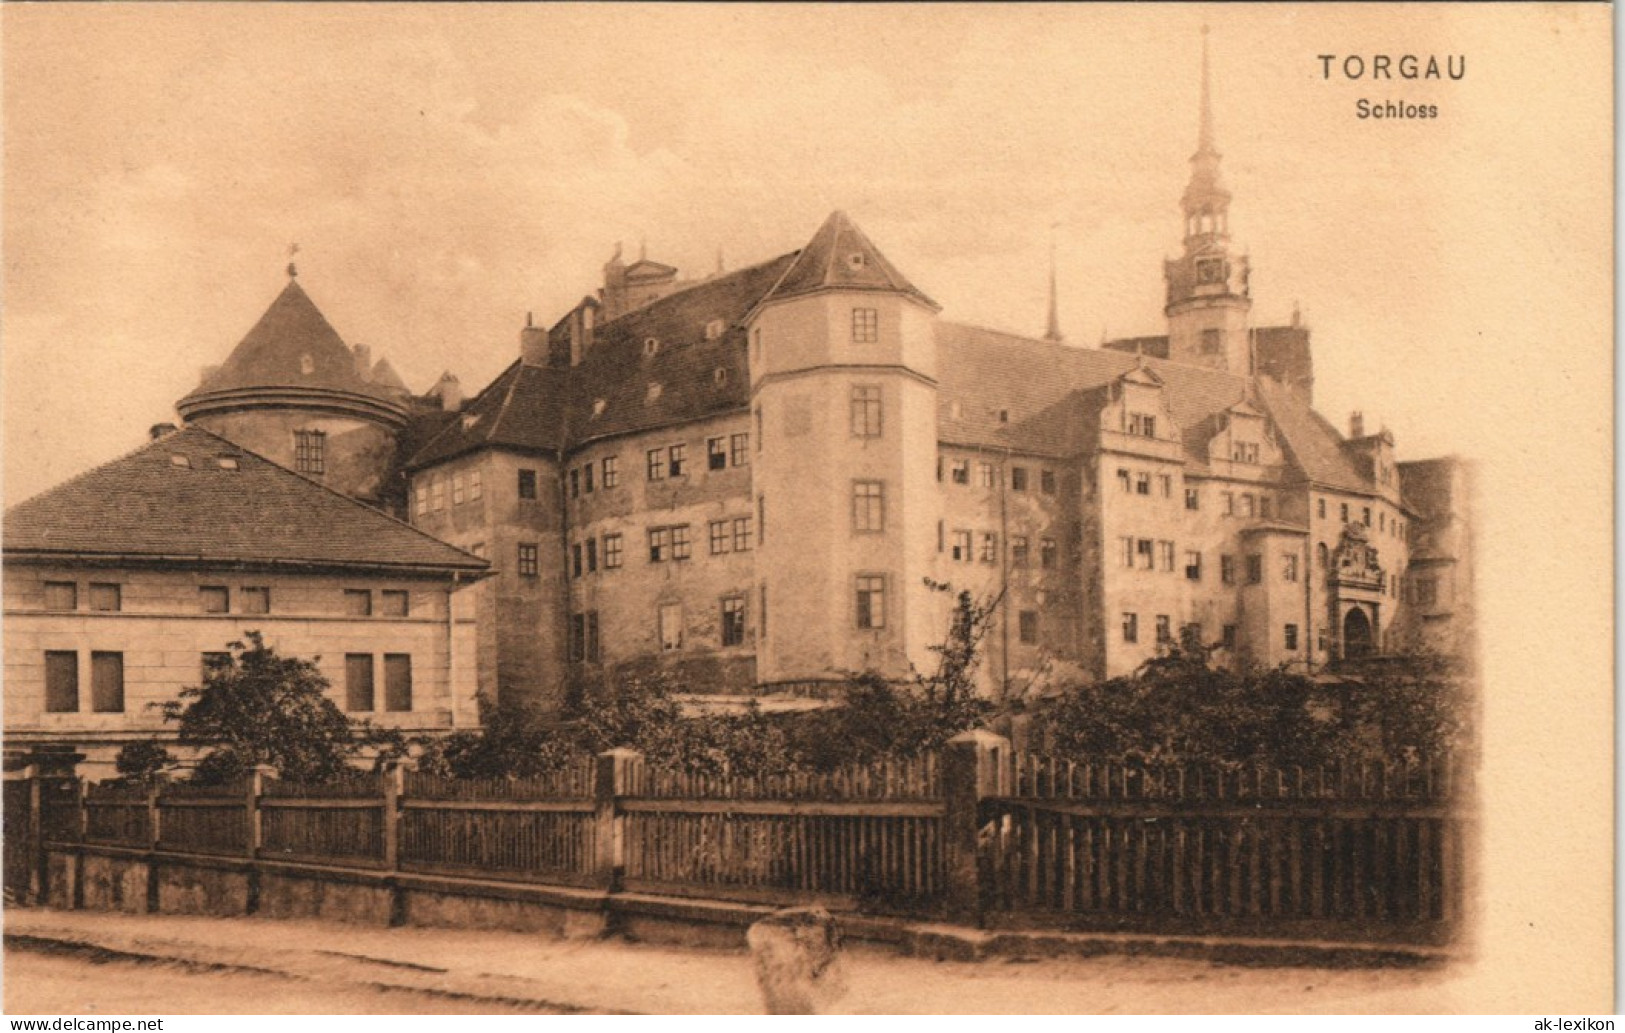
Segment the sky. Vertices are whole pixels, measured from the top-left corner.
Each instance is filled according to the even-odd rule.
[[[1610,796],[1589,779],[1609,756],[1612,434],[1612,11],[1607,4],[1139,5],[61,5],[0,3],[4,149],[0,193],[0,396],[7,506],[131,449],[242,338],[279,291],[294,242],[303,285],[346,341],[367,343],[420,392],[448,368],[475,391],[513,359],[527,311],[547,325],[596,286],[617,241],[694,274],[766,260],[803,245],[831,210],[843,208],[951,320],[1041,334],[1053,227],[1063,330],[1074,344],[1163,331],[1161,262],[1179,249],[1179,199],[1196,139],[1202,25],[1209,25],[1216,125],[1236,242],[1251,255],[1255,323],[1284,323],[1297,306],[1314,334],[1317,407],[1340,426],[1352,409],[1394,432],[1402,459],[1456,453],[1478,461],[1488,752],[1527,760],[1521,803],[1491,809],[1485,834],[1516,857],[1493,918],[1527,945],[1517,980],[1571,978],[1541,961],[1607,927],[1608,910],[1571,907],[1556,924],[1526,888],[1549,884],[1577,896],[1606,865],[1609,844],[1589,836]],[[1466,57],[1459,82],[1324,78],[1319,54]],[[1433,119],[1357,119],[1359,100],[1435,106]]]

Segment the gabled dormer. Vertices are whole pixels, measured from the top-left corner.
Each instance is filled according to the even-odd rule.
[[[1394,437],[1388,429],[1382,427],[1374,434],[1366,434],[1363,414],[1354,411],[1350,418],[1349,438],[1343,442],[1343,449],[1361,475],[1379,492],[1392,499],[1398,500],[1400,483]]]
[[[1181,430],[1176,424],[1168,403],[1168,396],[1163,379],[1153,370],[1142,363],[1124,374],[1108,385],[1098,416],[1101,448],[1110,450],[1136,453],[1178,460],[1181,452]]]
[[[1226,471],[1236,476],[1255,476],[1259,473],[1282,465],[1284,456],[1274,428],[1267,415],[1249,399],[1242,399],[1220,414],[1218,431],[1208,440],[1208,460],[1215,470]]]

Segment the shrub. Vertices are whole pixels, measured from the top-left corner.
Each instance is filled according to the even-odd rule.
[[[139,740],[123,745],[115,759],[115,768],[121,777],[134,781],[149,782],[165,769],[174,763],[174,758],[162,744],[151,740]]]

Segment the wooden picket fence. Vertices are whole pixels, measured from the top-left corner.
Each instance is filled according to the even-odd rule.
[[[1015,752],[997,736],[977,732],[921,757],[829,772],[763,777],[711,777],[658,769],[630,750],[613,750],[530,780],[447,780],[399,768],[316,786],[286,782],[263,770],[232,786],[57,785],[45,797],[45,838],[164,853],[223,856],[328,867],[609,889],[741,902],[824,903],[838,908],[989,924],[1197,934],[1286,935],[1381,942],[1440,942],[1452,936],[1463,908],[1464,809],[1459,774],[1447,760],[1307,769],[1104,763]]]

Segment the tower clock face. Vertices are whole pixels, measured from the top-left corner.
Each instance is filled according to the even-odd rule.
[[[1196,264],[1196,278],[1199,285],[1223,283],[1225,279],[1225,264],[1223,259],[1219,258],[1199,259]]]

